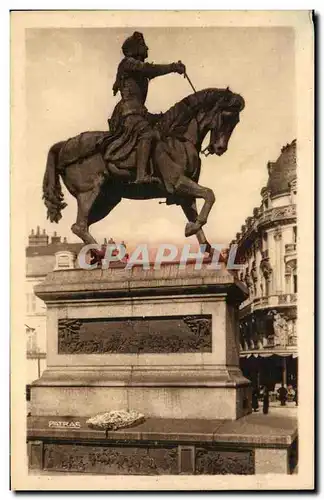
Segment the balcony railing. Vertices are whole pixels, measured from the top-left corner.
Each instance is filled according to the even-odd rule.
[[[274,307],[280,305],[292,305],[297,303],[297,293],[290,293],[288,294],[277,295],[273,295],[262,297],[258,297],[254,298],[250,296],[248,299],[241,303],[240,309],[244,309],[247,306],[251,304],[253,309],[261,309],[265,307]]]
[[[248,236],[252,231],[257,230],[258,226],[267,224],[274,222],[278,222],[284,220],[292,219],[296,219],[296,204],[288,205],[282,207],[278,207],[267,209],[263,212],[256,211],[252,219],[247,221],[247,224],[242,225],[241,233],[237,233],[235,237],[239,240],[242,240]]]
[[[289,293],[291,294],[286,294],[280,295],[278,296],[279,300],[279,305],[284,304],[292,304],[297,302],[297,294]]]
[[[259,224],[262,224],[272,222],[279,220],[294,218],[296,217],[296,205],[289,205],[282,207],[278,207],[266,210],[260,217],[258,221]]]

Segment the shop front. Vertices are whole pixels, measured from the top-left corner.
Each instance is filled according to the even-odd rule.
[[[252,352],[241,352],[240,357],[240,363],[241,369],[245,377],[251,381],[253,387],[259,390],[265,385],[274,395],[282,385],[287,388],[297,388],[298,384],[298,357],[297,352],[256,352],[255,350]]]

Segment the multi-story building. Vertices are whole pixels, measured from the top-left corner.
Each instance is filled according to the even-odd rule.
[[[268,163],[268,183],[261,191],[261,205],[253,210],[253,215],[247,218],[236,238],[230,244],[238,244],[237,261],[243,265],[243,270],[239,272],[240,278],[248,286],[249,298],[240,306],[240,319],[241,367],[245,375],[257,386],[268,384],[273,391],[276,384],[297,385],[297,333],[296,329],[297,307],[297,233],[296,200],[297,187],[296,176],[296,139],[282,149],[277,161]]]
[[[46,275],[55,268],[58,261],[62,267],[73,267],[76,255],[80,250],[83,244],[73,243],[68,243],[65,237],[61,242],[61,237],[55,233],[50,239],[44,229],[41,233],[39,226],[36,231],[32,230],[28,240],[28,245],[26,248],[26,280],[25,287],[26,299],[26,309],[25,324],[27,339],[27,383],[39,378],[46,365],[46,308],[44,302],[39,299],[34,293],[34,287],[45,279]]]
[[[28,238],[28,245],[26,248],[26,281],[25,285],[26,301],[26,307],[25,324],[27,340],[27,364],[26,385],[40,377],[46,366],[46,307],[44,302],[37,297],[34,292],[34,287],[43,281],[48,273],[57,269],[67,269],[77,267],[77,262],[76,258],[84,244],[80,243],[68,243],[65,237],[62,241],[55,231],[51,238],[47,235],[45,230],[41,231],[38,226],[36,232],[32,230]],[[111,245],[115,248],[115,243],[111,237],[108,241],[105,237],[103,246]],[[126,247],[125,242],[120,243]]]

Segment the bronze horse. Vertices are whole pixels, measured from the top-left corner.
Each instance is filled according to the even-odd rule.
[[[70,229],[86,244],[97,243],[89,232],[89,226],[107,216],[123,198],[134,199],[152,199],[165,198],[167,204],[176,204],[181,206],[188,220],[185,230],[185,236],[196,235],[200,245],[206,245],[206,251],[210,253],[211,249],[202,228],[206,223],[215,199],[212,189],[198,185],[201,161],[199,156],[204,138],[210,130],[208,152],[219,156],[226,152],[231,135],[239,120],[239,116],[245,105],[244,99],[228,89],[205,89],[190,95],[173,106],[165,113],[158,116],[153,115],[157,139],[152,154],[151,163],[152,173],[158,182],[142,185],[134,184],[136,144],[117,160],[109,158],[109,147],[113,150],[117,140],[110,132],[87,132],[71,139],[54,144],[49,151],[43,183],[43,197],[47,210],[47,216],[51,222],[58,222],[61,217],[61,211],[65,206],[60,181],[61,177],[67,189],[77,200],[78,209],[76,222]],[[196,198],[202,198],[204,202],[202,209],[198,214],[196,203]],[[119,146],[119,150],[123,151],[123,145]]]

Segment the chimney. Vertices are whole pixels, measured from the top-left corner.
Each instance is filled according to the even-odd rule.
[[[57,235],[57,232],[55,231],[51,239],[51,244],[60,244],[61,242],[61,237]]]
[[[33,229],[32,229],[30,234],[28,238],[28,245],[33,247],[38,246],[44,246],[48,245],[49,241],[49,238],[47,234],[46,235],[46,230],[44,229],[41,234],[39,225],[38,227],[37,225],[36,235],[35,233]]]

